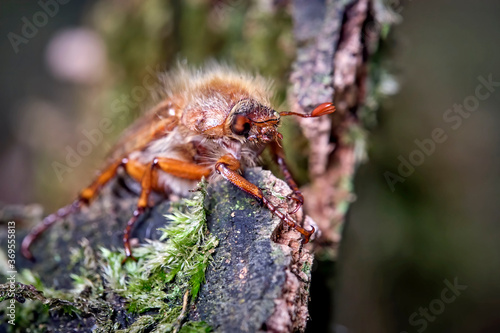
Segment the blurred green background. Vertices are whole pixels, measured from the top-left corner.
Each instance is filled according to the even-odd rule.
[[[500,123],[500,86],[454,130],[443,118],[447,110],[474,94],[481,76],[500,82],[500,1],[414,1],[390,2],[403,19],[392,31],[385,43],[384,67],[399,83],[399,93],[381,101],[377,126],[370,129],[368,153],[369,161],[360,168],[355,181],[357,200],[351,208],[338,263],[318,263],[313,274],[310,332],[500,332],[500,259],[500,233],[498,200],[500,196],[500,154],[498,130]],[[230,0],[71,1],[63,5],[27,39],[13,47],[11,32],[20,35],[24,16],[31,21],[41,7],[34,1],[5,0],[0,3],[0,147],[0,201],[7,203],[41,203],[49,212],[67,203],[92,177],[109,148],[124,127],[148,105],[147,86],[153,72],[171,67],[180,58],[199,65],[208,59],[224,60],[274,78],[278,92],[275,104],[284,105],[288,77],[294,54],[292,23],[286,1],[279,1],[276,7],[267,6],[265,1]],[[406,159],[418,148],[414,141],[428,139],[435,128],[442,128],[447,136],[412,174],[390,188],[383,175],[387,172],[397,174],[400,154]],[[55,172],[53,162],[64,164],[69,150],[76,150],[87,132],[99,129],[99,122],[105,118],[113,121],[113,129],[66,173]],[[456,283],[467,288],[454,298],[449,286]]]

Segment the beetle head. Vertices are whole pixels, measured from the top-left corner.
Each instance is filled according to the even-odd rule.
[[[251,99],[246,99],[238,102],[234,107],[228,120],[230,124],[230,128],[233,134],[239,137],[243,137],[252,142],[258,142],[267,143],[274,140],[278,141],[282,139],[282,135],[277,130],[281,117],[290,115],[297,116],[304,118],[313,118],[329,114],[334,112],[335,108],[332,103],[324,103],[315,108],[310,114],[304,114],[286,111],[282,112],[278,112],[271,108],[263,105]]]
[[[228,120],[232,133],[239,138],[243,137],[249,141],[258,143],[260,142],[264,143],[283,138],[277,130],[280,120],[280,114],[272,108],[263,105],[251,99],[246,99],[238,102],[233,108],[232,116]]]

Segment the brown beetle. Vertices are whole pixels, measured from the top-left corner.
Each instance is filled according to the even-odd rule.
[[[330,103],[321,104],[309,114],[301,114],[290,112],[277,112],[270,105],[271,90],[269,82],[262,78],[249,75],[224,66],[213,65],[203,70],[197,71],[181,67],[166,77],[164,97],[162,101],[133,124],[127,131],[111,152],[108,164],[90,186],[82,190],[77,200],[47,217],[24,238],[22,245],[22,254],[29,259],[33,258],[29,248],[36,238],[56,221],[79,209],[83,205],[88,205],[98,194],[100,189],[116,175],[119,168],[123,168],[125,172],[141,185],[141,192],[136,209],[127,224],[123,238],[126,258],[133,258],[129,240],[133,225],[148,206],[148,199],[151,191],[186,196],[202,178],[218,174],[245,192],[249,193],[287,224],[301,233],[306,244],[315,230],[309,231],[297,224],[290,215],[298,211],[303,203],[303,198],[285,163],[283,150],[280,143],[282,136],[277,130],[281,116],[317,117],[335,112],[335,107]],[[289,213],[280,211],[263,194],[261,189],[241,176],[240,171],[255,164],[258,156],[266,146],[270,146],[273,155],[293,192],[290,198],[297,202],[294,210]]]

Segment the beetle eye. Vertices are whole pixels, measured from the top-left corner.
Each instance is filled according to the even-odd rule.
[[[233,122],[231,126],[231,130],[237,135],[241,135],[247,137],[251,127],[251,121],[245,115],[241,114],[240,115],[236,115],[233,120]]]

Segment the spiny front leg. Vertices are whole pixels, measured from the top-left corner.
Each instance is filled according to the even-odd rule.
[[[227,180],[237,187],[253,196],[267,207],[271,212],[277,216],[288,225],[298,231],[304,236],[303,243],[308,243],[311,236],[315,231],[314,227],[309,231],[297,224],[289,214],[279,211],[277,207],[272,204],[263,194],[260,188],[247,180],[236,172],[240,165],[239,161],[229,154],[224,156],[216,163],[215,167],[216,171],[220,174]]]

